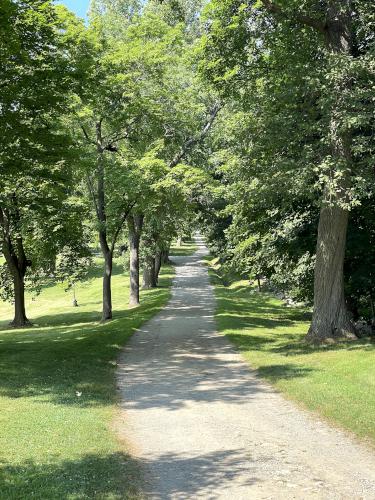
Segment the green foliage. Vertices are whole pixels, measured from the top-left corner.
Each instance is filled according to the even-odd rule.
[[[0,87],[1,117],[4,133],[1,137],[0,150],[1,177],[0,182],[1,241],[8,268],[7,272],[2,272],[0,285],[3,297],[13,299],[11,282],[18,267],[22,274],[29,268],[27,275],[27,285],[37,291],[44,281],[53,275],[56,259],[61,249],[66,248],[77,257],[87,255],[87,237],[82,225],[85,212],[85,207],[74,186],[76,181],[75,172],[76,152],[65,123],[71,86],[77,80],[70,65],[66,42],[60,35],[63,25],[51,2],[32,1],[27,3],[7,2],[3,8],[7,9],[1,34],[4,38],[9,30],[9,38],[2,39],[0,60],[2,79]]]
[[[353,2],[354,55],[333,54],[327,50],[326,41],[321,34],[298,19],[298,14],[305,14],[318,22],[325,22],[326,4],[313,2],[276,2],[283,14],[271,12],[263,2],[220,1],[212,0],[205,11],[205,32],[201,42],[199,69],[204,78],[212,83],[228,103],[217,125],[212,143],[214,153],[210,159],[211,169],[225,188],[221,216],[212,218],[207,210],[204,220],[213,224],[207,233],[222,260],[229,261],[235,269],[248,276],[263,275],[276,287],[299,299],[311,300],[318,218],[322,200],[329,204],[337,204],[353,212],[353,223],[350,228],[346,269],[348,290],[355,301],[369,294],[367,286],[361,291],[348,283],[357,282],[359,269],[355,262],[354,253],[362,254],[354,240],[370,242],[365,234],[372,222],[355,232],[358,213],[368,214],[366,207],[373,194],[372,152],[374,145],[373,87],[374,83],[374,39],[369,30],[373,22],[373,14],[369,5],[362,2]],[[340,162],[331,150],[335,134],[352,136],[350,178],[343,189],[343,179],[348,176],[347,161]],[[332,115],[337,126],[332,130]],[[345,81],[352,82],[342,90]],[[345,196],[338,196],[344,189]]]

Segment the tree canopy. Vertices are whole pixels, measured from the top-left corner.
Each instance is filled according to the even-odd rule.
[[[313,319],[307,340],[316,341],[355,336],[355,320],[362,316],[370,320],[374,313],[374,181],[373,152],[374,148],[375,18],[371,2],[354,1],[212,0],[92,0],[87,24],[64,7],[50,1],[32,0],[25,2],[6,0],[0,5],[0,116],[2,127],[0,142],[0,219],[3,262],[1,282],[2,296],[15,302],[15,324],[27,324],[23,288],[37,289],[47,280],[81,275],[81,269],[98,246],[103,257],[103,321],[112,319],[111,277],[114,257],[119,250],[128,252],[131,281],[130,304],[139,304],[140,266],[145,287],[156,287],[161,263],[166,260],[173,238],[191,233],[191,227],[200,228],[219,260],[237,273],[313,307]]]

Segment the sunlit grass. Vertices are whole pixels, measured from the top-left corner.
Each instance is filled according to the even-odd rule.
[[[259,293],[245,281],[236,281],[227,287],[223,285],[220,274],[220,268],[212,260],[210,274],[214,284],[217,301],[216,318],[219,330],[235,344],[252,367],[258,370],[259,375],[269,381],[279,390],[311,410],[316,411],[330,420],[364,438],[369,438],[375,445],[375,353],[374,344],[370,339],[322,347],[313,347],[306,344],[303,339],[309,327],[310,313],[301,309],[286,307],[281,301],[266,293]]]
[[[0,337],[0,499],[73,499],[94,498],[107,499],[136,498],[138,494],[138,470],[110,427],[117,408],[115,381],[116,360],[121,349],[133,332],[145,321],[154,315],[168,300],[173,268],[163,268],[159,288],[142,292],[142,304],[138,309],[127,310],[128,279],[116,265],[113,281],[114,321],[104,324],[100,324],[101,296],[100,267],[96,264],[87,283],[77,286],[78,308],[72,307],[72,294],[59,285],[46,288],[35,301],[28,300],[28,315],[35,326],[24,330],[11,329],[6,325],[12,316],[10,306],[0,304],[0,317],[3,321]]]
[[[195,253],[197,249],[197,245],[195,244],[194,240],[187,240],[183,242],[182,242],[181,246],[177,246],[177,242],[174,242],[171,248],[170,255],[173,260],[173,256],[187,256],[191,255]]]

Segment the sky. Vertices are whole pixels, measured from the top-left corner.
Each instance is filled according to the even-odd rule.
[[[89,4],[89,0],[60,0],[56,3],[60,3],[66,5],[70,10],[74,12],[79,16],[85,18],[87,13]]]

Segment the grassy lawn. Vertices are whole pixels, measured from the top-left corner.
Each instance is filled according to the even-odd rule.
[[[173,268],[163,268],[159,289],[142,292],[142,304],[138,309],[127,310],[128,280],[119,265],[115,266],[115,274],[113,278],[114,320],[106,324],[99,324],[101,305],[101,269],[98,261],[87,282],[77,287],[77,297],[80,307],[73,309],[71,292],[66,293],[61,285],[47,287],[35,301],[28,300],[27,312],[34,326],[25,330],[10,329],[7,325],[12,316],[10,306],[0,303],[0,410],[0,499],[107,499],[138,498],[138,470],[122,445],[118,442],[111,427],[117,408],[117,400],[114,375],[119,351],[134,331],[145,321],[158,312],[168,299]]]
[[[173,256],[188,256],[194,254],[197,249],[197,247],[193,239],[188,241],[184,241],[181,246],[177,246],[175,241],[171,248],[170,255],[173,260]]]
[[[245,281],[236,281],[225,288],[222,281],[219,268],[211,261],[210,274],[214,284],[218,303],[216,318],[219,330],[229,338],[241,352],[250,365],[257,370],[260,376],[266,379],[284,394],[311,410],[318,412],[332,422],[355,433],[359,437],[368,439],[371,444],[375,444],[375,353],[374,344],[370,339],[324,347],[312,347],[305,344],[303,338],[308,329],[310,312],[295,308],[288,308],[279,300],[266,293],[258,293]]]

